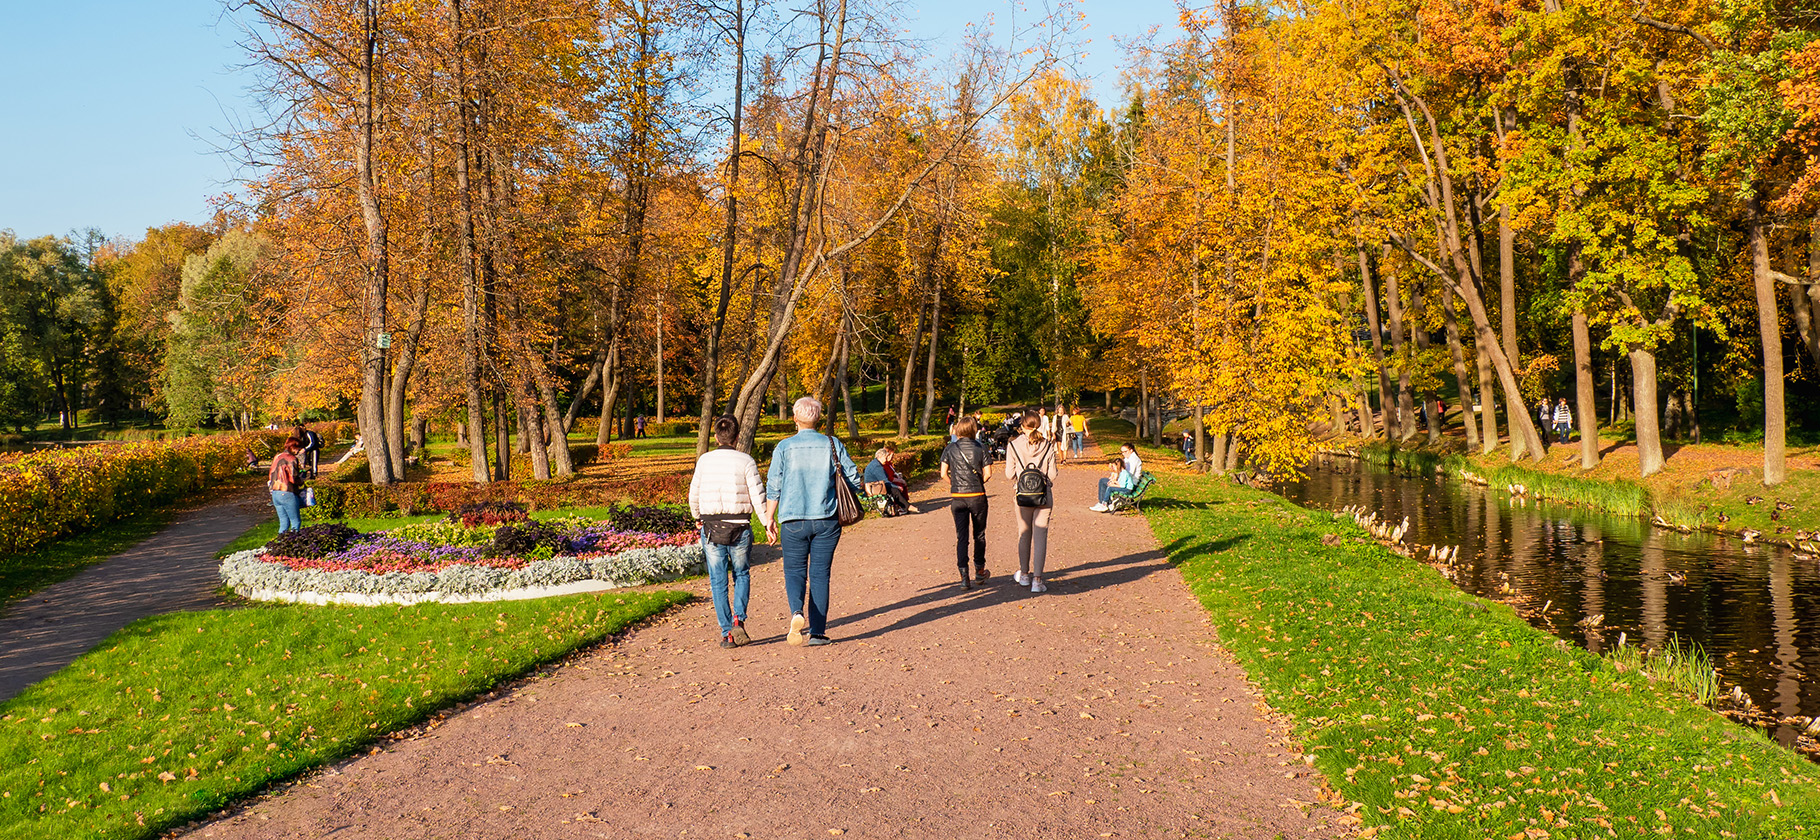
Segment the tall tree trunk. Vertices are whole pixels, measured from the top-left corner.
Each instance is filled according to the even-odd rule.
[[[1590,470],[1597,466],[1600,458],[1598,432],[1599,427],[1596,409],[1596,389],[1587,316],[1582,307],[1572,313],[1572,324],[1576,377],[1576,401],[1575,420],[1579,424],[1581,436],[1580,449],[1581,469]],[[1641,460],[1648,461],[1649,455],[1645,452],[1643,434],[1639,423],[1638,441]],[[1659,438],[1652,428],[1651,435],[1656,437],[1654,459],[1659,465],[1662,461]],[[1653,358],[1650,364],[1653,379]]]
[[[1426,297],[1425,283],[1418,282],[1412,290],[1409,323],[1417,353],[1425,359],[1431,346],[1425,315]],[[1435,443],[1441,439],[1441,429],[1437,409],[1437,400],[1433,398],[1431,392],[1418,395],[1422,405],[1421,413],[1428,432],[1428,442]]]
[[[1521,366],[1517,343],[1514,246],[1515,236],[1510,205],[1504,197],[1504,190],[1500,189],[1498,212],[1500,319],[1502,349],[1514,371]],[[1498,134],[1500,142],[1504,141],[1505,132],[1516,125],[1515,111],[1507,110],[1498,119]],[[1516,428],[1514,418],[1511,422],[1512,461],[1517,460],[1524,454],[1522,437],[1515,433]],[[1487,417],[1489,446],[1495,446],[1497,435],[1488,431],[1496,422],[1491,403],[1485,400],[1481,406]],[[1509,415],[1527,414],[1527,407],[1523,403],[1506,400]]]
[[[926,308],[920,301],[917,320],[906,355],[902,384],[897,410],[898,414],[898,438],[908,438],[910,430],[910,419],[909,410],[911,398],[913,373],[921,345],[922,335],[926,322]]]
[[[1454,293],[1443,284],[1443,304],[1446,339],[1452,359],[1457,386],[1457,395],[1469,450],[1479,447],[1479,429],[1471,410],[1471,381],[1468,376],[1454,302]]]
[[[1769,220],[1765,217],[1759,195],[1753,191],[1747,206],[1747,218],[1763,365],[1764,391],[1764,451],[1763,486],[1776,486],[1786,479],[1786,426],[1782,339],[1773,277],[1769,261],[1768,240]],[[1639,398],[1639,416],[1643,409]]]
[[[613,435],[613,418],[619,392],[622,386],[618,347],[615,343],[609,346],[607,360],[604,367],[601,403],[596,443],[600,447],[605,447],[611,442]]]
[[[1816,216],[1810,223],[1806,270],[1803,274],[1804,280],[1791,286],[1789,292],[1793,317],[1799,338],[1816,368],[1820,368],[1820,322],[1820,216]]]
[[[386,431],[384,401],[386,353],[378,345],[381,334],[386,331],[389,260],[386,223],[377,192],[373,155],[379,121],[379,0],[364,0],[360,81],[359,128],[355,146],[355,161],[358,200],[366,233],[367,276],[362,301],[365,328],[361,350],[362,372],[358,420],[365,444],[372,484],[385,486],[394,480]]]
[[[1480,406],[1478,420],[1482,423],[1481,444],[1481,453],[1489,454],[1496,449],[1500,440],[1496,414],[1495,395],[1495,387],[1489,361],[1485,355],[1475,345],[1475,360]],[[1463,405],[1462,410],[1466,411],[1467,407]]]
[[[936,399],[935,374],[940,332],[942,292],[942,283],[938,275],[931,278],[933,282],[933,302],[931,308],[929,343],[925,373],[925,386],[924,402],[918,425],[918,435],[929,435],[930,421]],[[939,241],[941,227],[939,223],[936,227],[936,235]]]
[[[1656,359],[1653,350],[1634,348],[1629,351],[1632,373],[1636,417],[1635,426],[1638,443],[1640,472],[1644,478],[1660,471],[1665,463],[1659,435]]]
[[[1393,398],[1389,378],[1386,370],[1379,311],[1376,276],[1370,256],[1363,246],[1359,245],[1356,250],[1362,280],[1364,309],[1371,338],[1382,418],[1382,427],[1384,436],[1388,439],[1397,437],[1397,427],[1393,418]],[[1367,411],[1363,417],[1369,425],[1371,416]]]
[[[734,60],[733,99],[731,111],[731,143],[724,186],[725,216],[722,232],[722,261],[719,288],[714,317],[709,323],[702,361],[702,398],[697,439],[697,455],[709,450],[712,423],[720,385],[719,374],[722,338],[732,290],[738,223],[739,166],[742,154],[743,104],[743,80],[746,56],[744,47],[746,24],[742,0],[734,0],[733,25],[724,28],[733,41]]]
[[[451,29],[455,33],[456,123],[454,169],[457,185],[460,225],[458,233],[459,256],[462,264],[463,358],[463,379],[466,401],[465,435],[468,441],[472,474],[477,484],[491,481],[485,427],[485,411],[482,371],[483,338],[482,327],[483,297],[479,272],[472,165],[474,120],[467,70],[468,33],[464,17],[464,0],[450,0],[449,11]]]
[[[402,479],[405,474],[405,449],[406,397],[426,319],[430,296],[427,285],[417,292],[413,300],[406,334],[396,344],[398,353],[387,395],[386,406],[386,423],[388,448],[394,476]]]
[[[852,332],[851,313],[843,307],[841,346],[841,354],[837,386],[843,403],[848,440],[858,440],[858,428],[855,416],[850,378],[850,360],[853,337]]]
[[[1385,276],[1388,314],[1394,354],[1398,370],[1397,389],[1398,440],[1407,440],[1415,436],[1416,431],[1411,390],[1410,355],[1406,352],[1401,295],[1396,271],[1391,271]]]
[[[657,302],[658,308],[656,326],[656,342],[654,370],[655,391],[654,422],[659,423],[665,422],[665,409],[664,341],[663,298],[660,291]]]

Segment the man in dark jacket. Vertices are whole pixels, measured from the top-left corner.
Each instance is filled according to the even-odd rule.
[[[324,444],[321,437],[315,432],[299,424],[295,429],[292,436],[296,438],[302,445],[298,460],[307,470],[309,479],[316,479],[318,470],[319,456]]]
[[[985,485],[990,476],[990,455],[976,437],[977,425],[973,416],[962,416],[953,427],[953,438],[944,450],[941,461],[941,476],[951,482],[951,507],[957,535],[957,563],[963,588],[971,589],[975,579],[983,583],[990,575],[986,566],[985,537],[988,507]],[[973,571],[970,578],[968,567],[970,535],[972,546]]]

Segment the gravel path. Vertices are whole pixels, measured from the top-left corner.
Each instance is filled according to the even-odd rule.
[[[10,604],[0,616],[0,702],[14,697],[30,685],[60,669],[133,620],[175,611],[211,608],[222,604],[216,552],[260,520],[274,516],[268,496],[258,486],[180,514],[172,524],[125,552]]]
[[[829,838],[1336,837],[1351,834],[1339,813],[1318,804],[1314,775],[1222,648],[1179,575],[1164,560],[1142,519],[1088,513],[1098,469],[1064,469],[1051,545],[1050,590],[1038,596],[1014,585],[1015,533],[1008,482],[994,480],[989,542],[993,576],[986,587],[963,593],[954,573],[952,523],[943,493],[918,492],[919,515],[868,521],[846,533],[835,561],[829,647],[797,649],[782,642],[787,618],[774,551],[764,551],[753,571],[752,646],[722,650],[706,596],[658,621],[386,747],[328,769],[190,832],[191,837],[474,838],[583,837]]]

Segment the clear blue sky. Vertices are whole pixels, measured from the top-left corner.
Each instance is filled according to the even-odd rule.
[[[0,227],[27,237],[95,227],[110,236],[141,237],[147,227],[174,221],[203,222],[211,216],[208,198],[223,191],[236,173],[230,160],[215,152],[229,128],[252,114],[237,67],[242,60],[234,23],[223,20],[219,0],[0,0]],[[1091,78],[1103,104],[1118,95],[1119,38],[1140,36],[1153,25],[1175,33],[1176,12],[1170,0],[1084,0],[1086,55],[1075,70]],[[959,36],[965,24],[992,12],[1003,20],[1009,8],[1005,0],[929,0],[904,4],[905,24],[913,36],[939,42]]]

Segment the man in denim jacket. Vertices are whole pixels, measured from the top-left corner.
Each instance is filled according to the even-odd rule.
[[[820,403],[810,396],[797,399],[792,410],[798,433],[780,442],[773,451],[767,477],[764,524],[781,544],[783,572],[792,617],[787,639],[791,645],[827,645],[826,624],[831,563],[842,532],[837,516],[834,480],[845,480],[859,494],[863,486],[859,472],[842,443],[814,430],[824,411]],[[809,604],[804,605],[805,582],[809,590]]]

